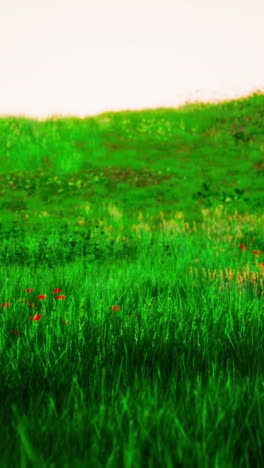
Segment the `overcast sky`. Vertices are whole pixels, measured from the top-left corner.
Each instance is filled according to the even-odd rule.
[[[228,98],[234,98],[250,94],[255,88],[264,91],[264,0],[0,0],[0,116],[11,115],[46,118],[54,114],[84,116],[95,115],[105,111],[132,110],[161,107],[177,107],[187,99],[204,101],[208,100],[216,102]]]

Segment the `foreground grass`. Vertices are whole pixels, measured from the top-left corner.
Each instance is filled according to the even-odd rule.
[[[258,214],[262,194],[254,195],[254,188],[246,183],[246,197],[232,198],[210,193],[205,180],[204,195],[198,195],[196,204],[184,195],[187,187],[192,194],[194,182],[189,178],[182,192],[178,189],[178,211],[171,215],[164,200],[162,207],[153,202],[151,210],[145,202],[150,189],[155,202],[157,169],[153,171],[153,180],[144,181],[140,200],[135,189],[135,180],[122,192],[102,167],[103,180],[112,186],[108,201],[104,202],[103,182],[97,180],[99,189],[84,206],[84,216],[76,216],[82,208],[74,208],[74,196],[79,203],[83,196],[84,175],[78,174],[74,195],[67,190],[68,182],[55,187],[52,181],[62,181],[60,171],[28,178],[25,171],[31,148],[29,141],[18,157],[25,164],[20,175],[5,171],[2,202],[8,212],[2,217],[0,253],[2,264],[0,271],[1,289],[0,293],[1,401],[0,449],[2,466],[35,467],[202,467],[247,467],[264,466],[263,453],[263,298],[264,264],[263,217]],[[233,170],[246,171],[246,162],[237,165],[245,148],[241,144],[233,160]],[[261,96],[245,104],[245,115],[256,115]],[[188,113],[185,125],[202,124],[198,117]],[[255,152],[261,145],[261,134],[255,122]],[[160,180],[164,193],[173,194],[173,184]],[[190,157],[189,174],[199,173],[196,160]],[[219,166],[213,181],[218,191],[222,171]],[[219,146],[223,148],[224,132],[219,130]],[[73,168],[77,161],[68,154],[68,165]],[[250,143],[246,142],[247,152],[254,154]],[[251,174],[248,168],[243,180],[250,180]],[[142,184],[143,172],[138,169],[138,179]],[[22,205],[16,204],[19,193]],[[222,158],[228,159],[227,149]]]

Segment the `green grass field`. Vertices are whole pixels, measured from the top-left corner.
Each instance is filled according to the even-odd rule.
[[[0,117],[0,308],[1,386],[0,463],[2,467],[99,468],[240,468],[264,466],[264,320],[264,182],[264,94],[256,92],[250,97],[218,104],[195,104],[176,109],[165,108],[106,113],[84,119],[53,117],[44,121],[22,117]]]

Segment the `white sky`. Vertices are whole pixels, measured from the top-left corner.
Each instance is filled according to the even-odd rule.
[[[87,116],[109,111],[163,107],[177,107],[187,100],[216,101],[249,95],[254,89],[264,90],[264,0],[0,0],[0,116],[11,115],[46,118],[53,114]]]

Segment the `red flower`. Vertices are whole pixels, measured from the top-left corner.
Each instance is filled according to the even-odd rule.
[[[34,317],[30,318],[30,320],[35,321],[41,320],[39,319],[42,317],[40,314],[36,314]]]

